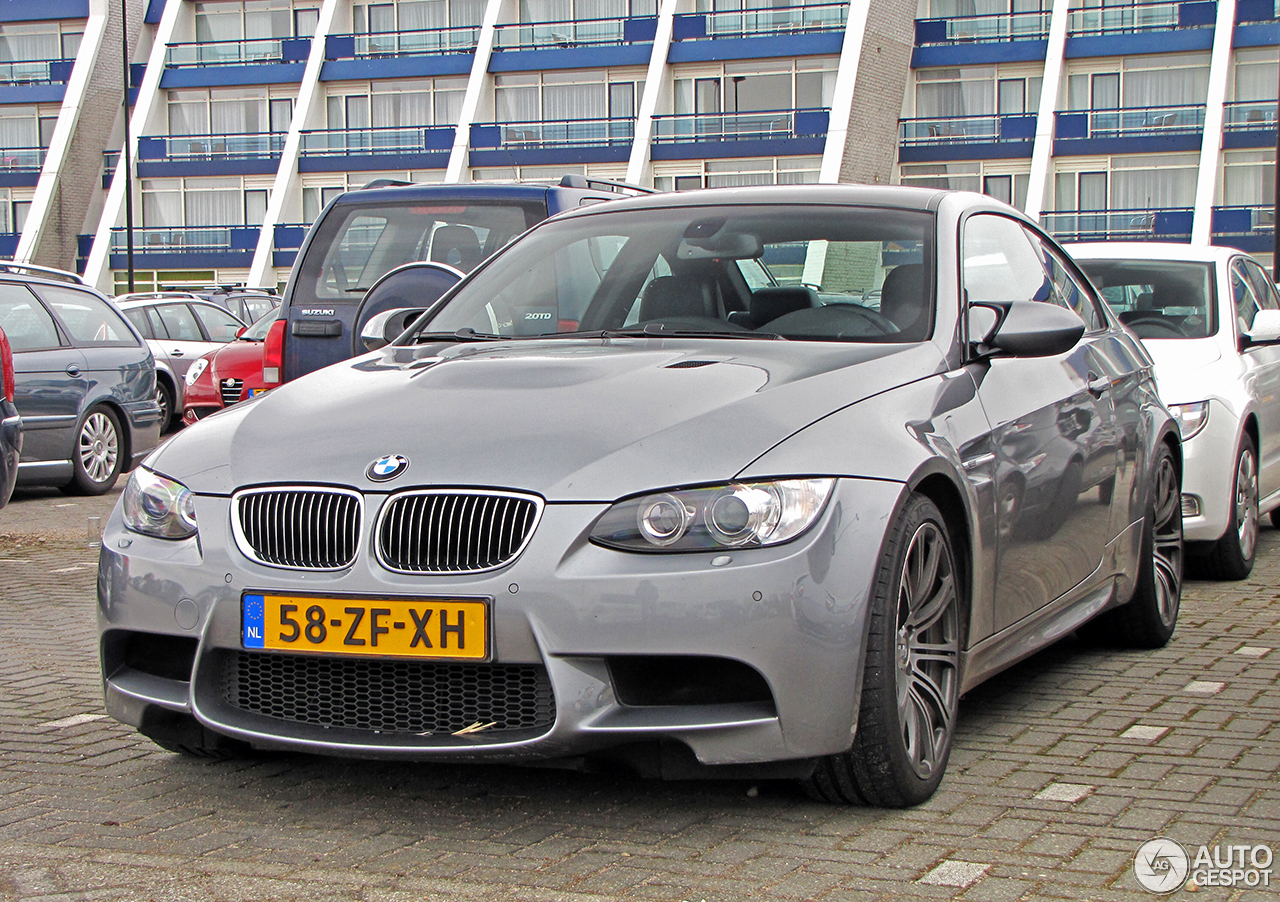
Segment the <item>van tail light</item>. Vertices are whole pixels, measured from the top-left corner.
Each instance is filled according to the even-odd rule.
[[[2,372],[4,399],[11,403],[15,400],[15,375],[14,358],[10,344],[4,331],[0,328],[0,368]]]
[[[282,380],[281,376],[287,320],[283,318],[279,318],[272,323],[264,339],[263,366],[263,378],[264,388],[280,384]]]

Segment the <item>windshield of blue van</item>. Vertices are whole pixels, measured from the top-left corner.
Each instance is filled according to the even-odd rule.
[[[464,275],[517,235],[545,216],[535,205],[500,203],[401,202],[334,206],[317,226],[301,265],[294,305],[320,300],[327,303],[356,304],[373,283],[390,270],[405,263],[428,260],[452,266]]]

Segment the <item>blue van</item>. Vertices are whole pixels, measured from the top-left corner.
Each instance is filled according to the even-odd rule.
[[[264,341],[264,386],[287,382],[363,351],[355,327],[367,292],[387,274],[410,263],[419,264],[413,306],[424,308],[511,240],[540,221],[566,210],[646,192],[650,189],[568,174],[557,184],[496,182],[421,185],[382,181],[340,195],[327,206],[310,229],[294,263],[276,320]]]

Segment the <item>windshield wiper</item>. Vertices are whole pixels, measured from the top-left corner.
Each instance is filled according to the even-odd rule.
[[[582,337],[616,338],[621,337],[667,337],[692,338],[785,340],[784,336],[774,333],[750,331],[725,331],[710,329],[692,329],[670,328],[661,323],[651,323],[645,326],[601,331],[593,333],[577,333]]]
[[[510,337],[488,333],[480,333],[469,327],[465,327],[455,331],[427,332],[415,333],[413,337],[415,343],[424,343],[434,341],[507,341]]]

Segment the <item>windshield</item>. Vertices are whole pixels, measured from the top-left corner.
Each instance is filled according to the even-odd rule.
[[[239,336],[241,340],[260,341],[264,340],[272,324],[278,317],[277,311],[273,309],[259,318]]]
[[[680,207],[606,213],[548,221],[482,270],[421,328],[435,333],[465,330],[508,337],[621,330],[652,334],[756,335],[794,339],[899,342],[923,340],[932,330],[932,214],[880,208],[760,205]]]
[[[365,292],[385,273],[405,263],[428,260],[446,264],[466,273],[544,216],[534,205],[507,203],[424,202],[335,205],[319,224],[299,269],[299,285],[295,305],[316,301],[357,304]]]
[[[1165,261],[1105,260],[1083,261],[1077,261],[1111,308],[1140,338],[1165,339],[1202,338],[1215,334],[1217,327],[1212,300],[1212,264]]]

